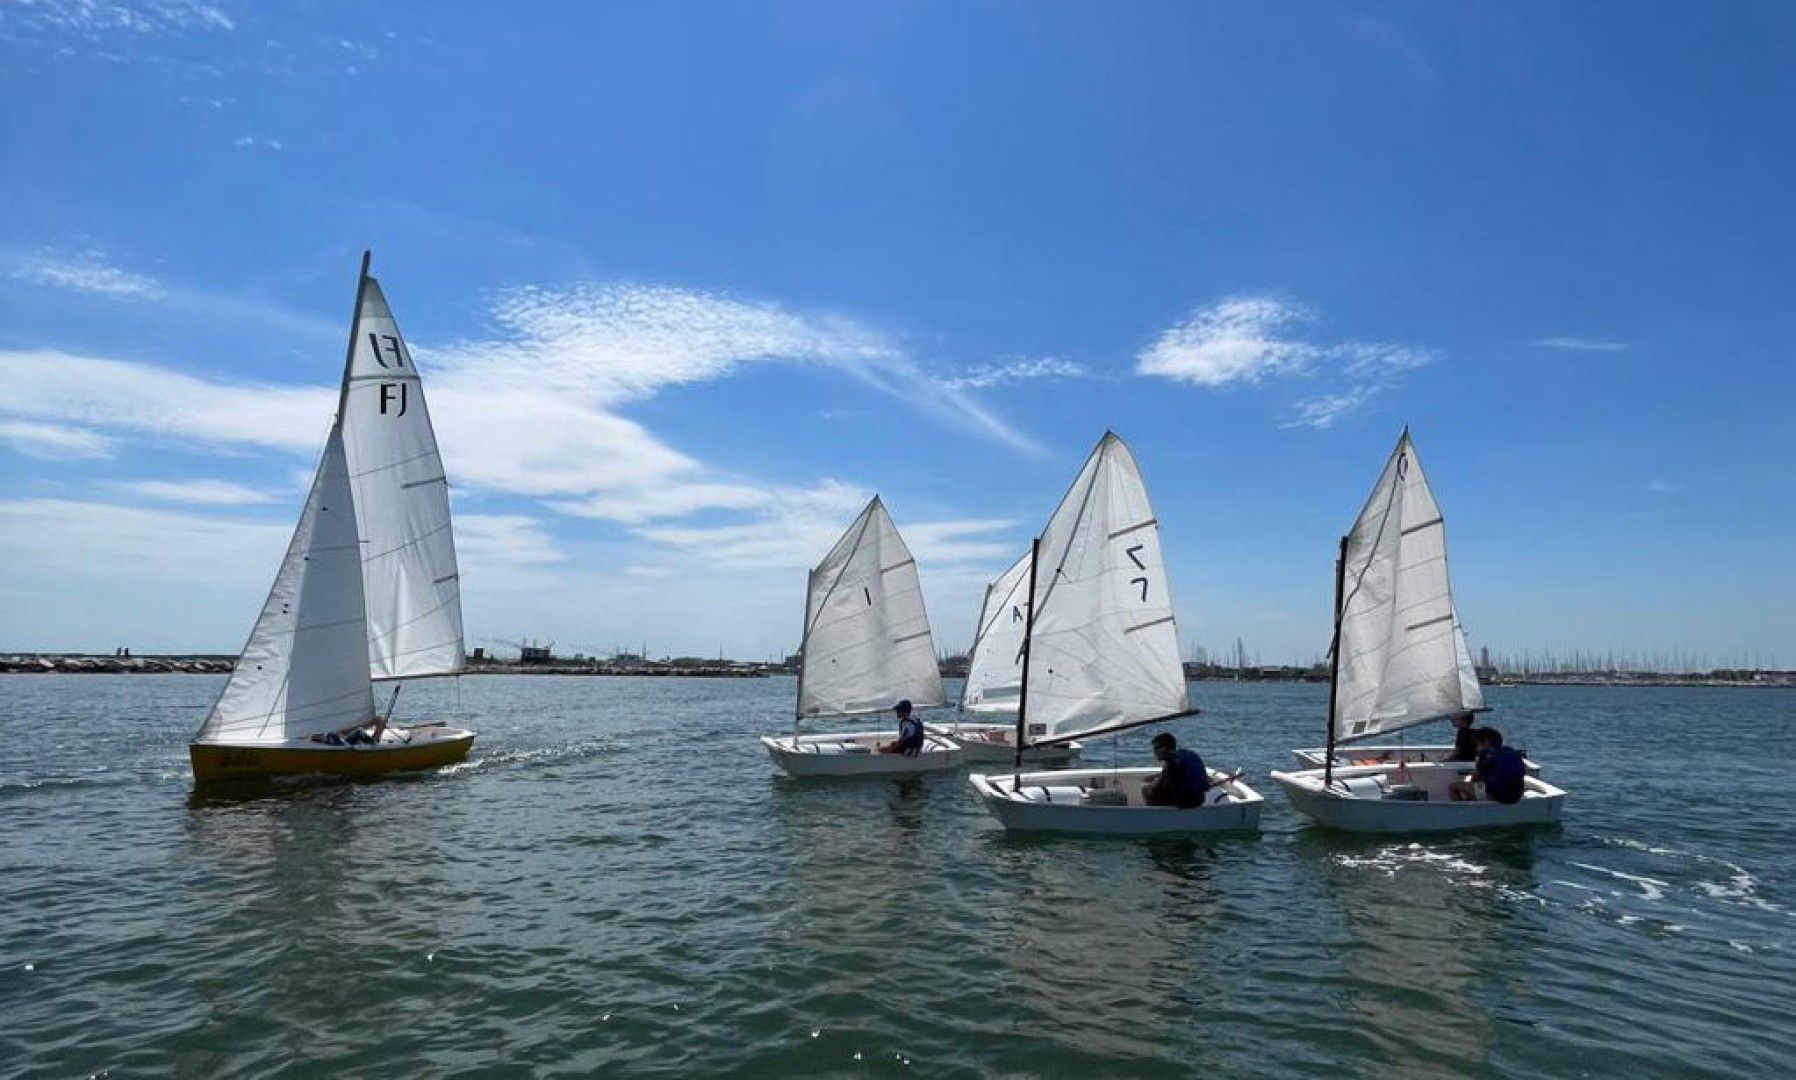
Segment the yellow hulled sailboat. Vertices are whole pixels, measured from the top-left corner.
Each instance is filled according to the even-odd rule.
[[[293,537],[262,611],[235,668],[189,749],[194,776],[199,783],[302,773],[373,774],[444,766],[466,757],[475,733],[437,721],[403,726],[392,722],[401,679],[460,674],[465,662],[457,567],[445,474],[416,368],[364,253],[337,413]],[[396,682],[383,715],[375,706],[375,682]]]

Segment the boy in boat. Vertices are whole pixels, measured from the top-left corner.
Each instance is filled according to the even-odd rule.
[[[1473,713],[1468,711],[1453,716],[1450,721],[1455,730],[1455,740],[1453,752],[1446,760],[1457,762],[1473,762],[1478,758],[1480,751],[1480,737],[1481,729],[1473,725]]]
[[[1483,783],[1485,795],[1493,801],[1506,805],[1512,805],[1520,801],[1525,790],[1526,764],[1524,757],[1516,748],[1505,746],[1500,731],[1491,727],[1479,729],[1481,751],[1469,780],[1455,781],[1450,790],[1455,801],[1472,801],[1478,798],[1476,785]]]
[[[912,703],[907,699],[898,702],[894,707],[894,713],[898,716],[899,736],[897,740],[879,747],[879,753],[904,754],[908,756],[917,756],[922,750],[924,743],[924,728],[920,719],[912,716]]]
[[[1161,732],[1152,739],[1153,756],[1162,763],[1162,772],[1157,776],[1143,782],[1143,799],[1149,806],[1167,806],[1188,809],[1203,805],[1210,786],[1207,770],[1200,756],[1191,750],[1178,748],[1175,736],[1168,732]]]

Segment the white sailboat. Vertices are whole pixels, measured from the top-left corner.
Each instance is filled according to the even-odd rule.
[[[962,761],[960,748],[940,734],[926,732],[922,750],[914,755],[880,752],[880,747],[897,740],[895,731],[801,735],[804,721],[887,712],[903,699],[919,710],[944,703],[944,692],[915,562],[881,500],[875,496],[821,563],[810,572],[793,736],[761,738],[775,764],[794,776],[844,776],[924,772],[955,767]]]
[[[1324,824],[1347,830],[1377,832],[1436,831],[1557,821],[1566,793],[1530,774],[1521,801],[1507,805],[1488,800],[1452,801],[1451,785],[1471,770],[1470,762],[1447,762],[1436,747],[1424,761],[1403,750],[1396,761],[1363,758],[1340,747],[1487,707],[1454,606],[1447,569],[1444,521],[1406,428],[1350,532],[1343,538],[1336,573],[1336,610],[1327,741],[1317,768],[1271,774],[1299,811]]]
[[[336,415],[295,533],[243,653],[189,750],[196,782],[299,773],[378,773],[442,766],[465,758],[475,733],[441,723],[392,724],[397,684],[383,716],[376,713],[374,682],[460,673],[464,665],[459,586],[445,475],[416,369],[365,253]]]
[[[966,721],[965,715],[1014,715],[1018,707],[1022,682],[1022,653],[1027,622],[1028,590],[1033,555],[1027,552],[986,589],[960,701],[960,716],[947,734],[962,748],[967,764],[1011,763],[1016,758],[1016,728],[1014,722]],[[1021,756],[1025,763],[1058,763],[1074,759],[1084,747],[1078,741],[1061,744],[1027,747]]]
[[[1024,632],[1022,680],[1018,697],[1017,746],[1022,748],[1068,742],[1192,715],[1154,513],[1137,464],[1121,438],[1106,432],[1034,544]],[[1146,805],[1142,784],[1160,771],[1157,767],[1022,772],[1019,760],[1010,774],[975,774],[970,779],[982,802],[1007,829],[1109,834],[1150,834],[1257,828],[1262,798],[1238,779],[1211,769],[1212,795],[1205,805],[1187,809]]]

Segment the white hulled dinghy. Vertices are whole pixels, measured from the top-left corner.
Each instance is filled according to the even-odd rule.
[[[809,577],[793,736],[760,739],[780,769],[794,776],[853,776],[915,773],[951,768],[961,764],[960,747],[939,734],[926,732],[921,750],[913,755],[879,752],[898,738],[896,731],[804,735],[800,729],[805,720],[882,713],[907,699],[917,710],[945,702],[938,661],[928,624],[916,564],[880,498],[875,497]]]
[[[1084,739],[1192,715],[1155,518],[1135,459],[1119,437],[1106,432],[1034,544],[1024,631],[1016,745],[1022,749]],[[1237,778],[1209,769],[1213,787],[1206,805],[1185,809],[1145,804],[1142,783],[1160,771],[1157,767],[1060,770],[1024,773],[1018,760],[1010,773],[973,775],[970,779],[982,802],[1007,829],[1125,835],[1257,829],[1262,798]]]
[[[1026,553],[987,588],[963,686],[959,716],[948,734],[964,751],[964,760],[970,764],[1002,764],[1016,761],[1016,726],[1013,719],[1007,722],[968,721],[965,716],[1012,716],[1017,712],[1022,680],[1022,652],[1027,621],[1028,591],[1033,554]],[[1079,742],[1030,747],[1023,750],[1022,761],[1027,764],[1063,763],[1076,757],[1083,748]]]
[[[234,670],[189,750],[197,783],[303,773],[371,774],[437,767],[464,759],[475,733],[437,722],[402,727],[392,723],[397,684],[383,716],[376,714],[374,682],[459,674],[464,664],[459,583],[444,472],[416,368],[364,253],[337,412],[299,521],[266,603]]]
[[[1438,831],[1551,822],[1559,818],[1566,793],[1530,773],[1519,801],[1510,805],[1488,800],[1452,801],[1451,786],[1471,771],[1471,763],[1442,760],[1452,748],[1429,748],[1429,760],[1419,760],[1414,748],[1368,747],[1366,753],[1397,750],[1397,759],[1360,764],[1361,754],[1344,746],[1487,707],[1452,600],[1447,567],[1444,522],[1406,428],[1348,536],[1343,537],[1336,569],[1336,605],[1327,745],[1320,753],[1317,768],[1271,774],[1299,811],[1325,825],[1360,832]]]

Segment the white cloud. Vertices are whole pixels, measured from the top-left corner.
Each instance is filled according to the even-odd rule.
[[[1019,358],[996,364],[977,365],[961,375],[940,380],[943,386],[951,390],[970,388],[982,389],[1008,382],[1041,378],[1074,378],[1087,376],[1088,372],[1079,363],[1051,358]]]
[[[1296,338],[1292,330],[1314,318],[1310,311],[1299,305],[1266,296],[1235,296],[1194,312],[1187,320],[1167,330],[1138,356],[1137,371],[1209,388],[1256,384],[1272,378],[1326,378],[1337,384],[1328,391],[1298,400],[1283,427],[1327,428],[1341,418],[1362,409],[1407,372],[1433,362],[1434,351],[1400,344],[1353,342],[1321,344]]]
[[[0,351],[0,382],[9,388],[0,401],[0,413],[109,428],[158,437],[216,443],[253,445],[313,453],[322,445],[334,404],[332,389],[208,381],[149,364],[84,357],[48,350]]]
[[[261,147],[276,151],[283,150],[283,145],[280,140],[266,137],[248,136],[243,136],[233,139],[233,146],[240,148],[252,148]]]
[[[26,421],[0,421],[0,443],[28,456],[48,460],[78,460],[110,457],[114,440],[82,427]]]
[[[1676,494],[1679,490],[1677,485],[1661,480],[1652,480],[1647,485],[1647,489],[1654,494],[1663,495],[1669,495]]]
[[[33,252],[7,252],[0,256],[7,278],[35,285],[85,293],[125,297],[152,298],[160,295],[163,289],[154,278],[115,267],[103,253],[93,249],[65,254],[49,248]]]
[[[1239,382],[1254,383],[1269,375],[1301,372],[1315,359],[1316,348],[1283,337],[1283,331],[1312,317],[1305,308],[1268,297],[1235,296],[1194,312],[1187,320],[1164,331],[1152,345],[1138,356],[1137,373],[1162,376],[1207,387],[1219,387]]]
[[[177,34],[192,30],[231,31],[236,27],[234,21],[219,7],[196,0],[17,0],[17,6],[22,9],[25,21],[41,28],[56,28],[91,35],[119,32],[141,35]]]
[[[203,505],[249,505],[282,502],[272,494],[232,482],[209,479],[196,479],[184,481],[133,481],[119,482],[114,486],[153,500]]]
[[[0,502],[0,561],[10,573],[33,577],[83,580],[121,578],[150,574],[160,582],[260,584],[264,588],[272,578],[292,529],[292,521],[273,523],[220,517],[195,512],[131,507],[63,499],[27,499]],[[254,612],[242,612],[245,631]]]
[[[1530,343],[1533,347],[1572,351],[1585,351],[1612,352],[1625,351],[1630,347],[1625,343],[1612,341],[1571,336],[1560,336],[1535,340]]]

